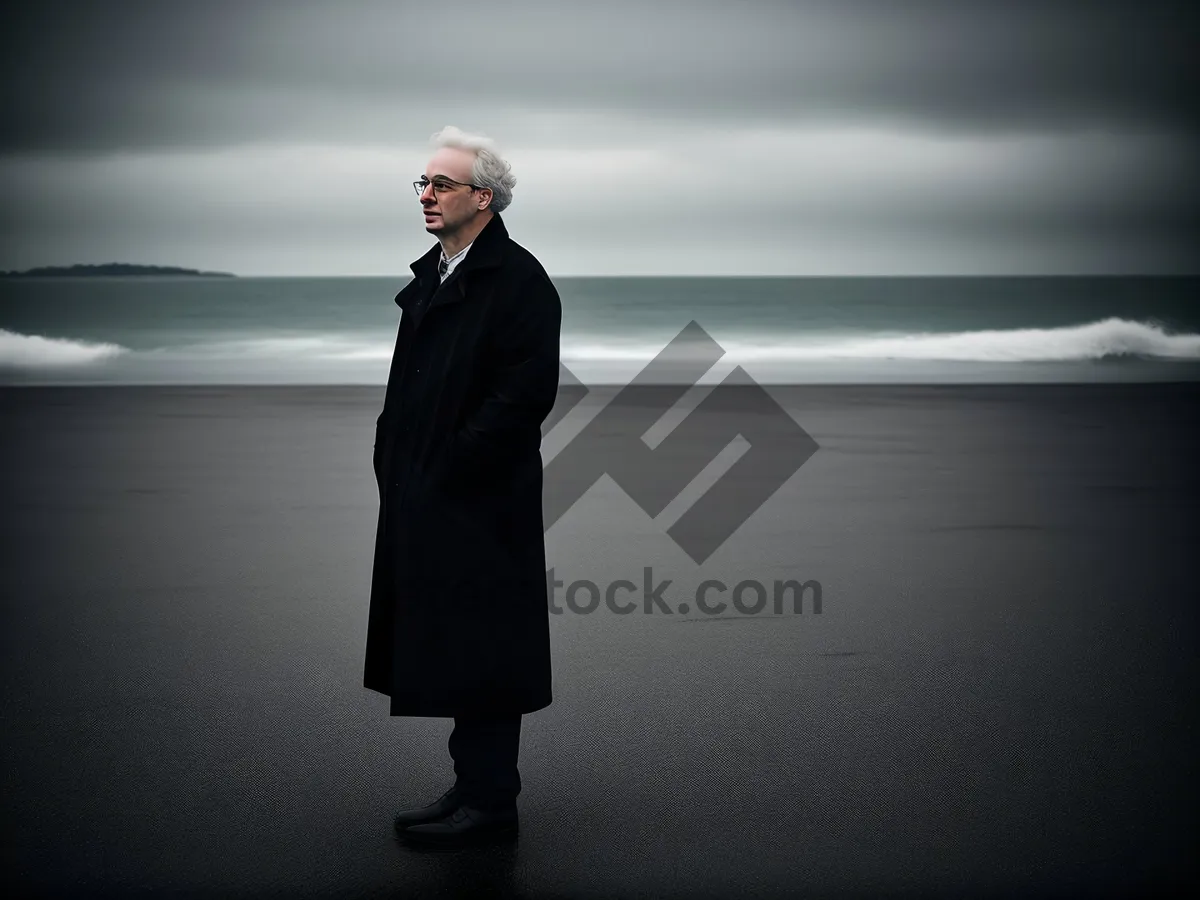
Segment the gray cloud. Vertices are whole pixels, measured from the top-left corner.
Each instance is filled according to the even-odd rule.
[[[496,136],[519,177],[509,225],[555,274],[826,274],[1194,271],[1191,249],[1200,235],[1195,164],[1200,137],[1190,101],[1198,86],[1192,55],[1200,16],[1194,2],[1079,0],[824,0],[820,2],[535,4],[335,2],[293,0],[70,3],[47,0],[7,14],[0,33],[0,268],[117,260],[225,269],[245,274],[400,274],[428,245],[408,182],[428,159],[427,136],[448,122]]]
[[[88,4],[43,2],[9,14],[2,37],[6,76],[0,89],[0,153],[72,153],[289,141],[392,142],[412,140],[412,117],[435,109],[447,122],[466,109],[491,109],[498,118],[533,109],[549,112],[609,111],[675,123],[891,123],[899,127],[985,132],[1101,129],[1195,132],[1190,100],[1199,85],[1191,57],[1200,18],[1194,2],[959,0],[830,0],[802,3],[672,3],[492,4],[480,3],[120,2]]]
[[[768,132],[726,135],[714,127],[681,156],[670,130],[626,147],[554,149],[533,141],[510,148],[518,179],[515,202],[505,217],[516,236],[555,274],[904,274],[1188,271],[1199,228],[1193,196],[1179,187],[1194,183],[1188,144],[1162,137],[1077,134],[973,138],[880,130]],[[428,156],[425,147],[395,148],[262,145],[231,150],[14,159],[0,165],[0,190],[10,201],[0,208],[0,237],[7,269],[74,261],[129,260],[231,270],[244,274],[399,274],[429,246],[406,172],[417,171]],[[763,160],[787,163],[764,170]]]

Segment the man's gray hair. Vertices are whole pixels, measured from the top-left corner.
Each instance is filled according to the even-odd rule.
[[[473,184],[491,189],[493,195],[489,208],[497,214],[511,205],[512,191],[517,179],[511,174],[511,165],[498,155],[494,142],[487,136],[467,133],[450,124],[432,136],[431,141],[434,147],[451,147],[475,152],[471,178]]]

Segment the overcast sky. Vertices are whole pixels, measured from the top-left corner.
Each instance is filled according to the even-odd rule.
[[[42,2],[6,15],[0,88],[0,269],[114,261],[190,266],[253,275],[394,275],[431,245],[411,183],[425,169],[430,135],[447,123],[494,136],[519,179],[505,220],[513,237],[536,254],[552,274],[874,274],[1195,272],[1191,246],[1200,235],[1195,157],[1200,129],[1189,102],[1200,86],[1189,58],[1198,44],[1196,3],[1021,0],[831,0],[827,2],[603,3],[202,2]]]

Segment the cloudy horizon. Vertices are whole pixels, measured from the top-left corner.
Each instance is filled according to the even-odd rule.
[[[448,124],[493,136],[518,177],[512,207],[503,214],[512,235],[556,275],[655,274],[869,275],[1194,273],[1197,124],[1188,101],[1197,80],[1189,60],[1197,16],[1185,3],[1046,2],[1038,3],[842,0],[806,3],[519,6],[515,12],[481,4],[311,3],[112,3],[64,11],[52,2],[11,16],[4,42],[10,69],[0,127],[0,184],[4,192],[0,269],[117,261],[266,275],[400,275],[430,244],[410,182],[424,170],[430,134]]]

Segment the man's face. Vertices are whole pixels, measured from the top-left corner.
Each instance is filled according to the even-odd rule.
[[[426,231],[432,234],[441,235],[453,233],[471,220],[479,211],[480,204],[488,195],[479,191],[473,191],[465,185],[471,182],[471,169],[474,162],[474,153],[456,148],[440,148],[430,159],[425,171],[425,179],[431,182],[440,176],[462,184],[451,185],[450,189],[435,192],[432,186],[426,187],[420,197],[425,219]]]

